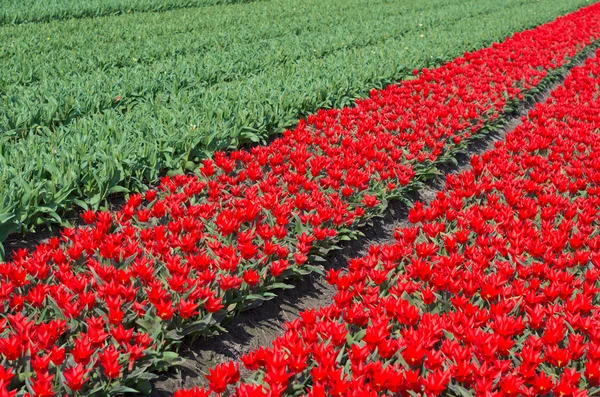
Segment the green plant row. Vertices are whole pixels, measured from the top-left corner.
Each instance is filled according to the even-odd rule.
[[[345,22],[331,12],[327,18],[307,21],[303,11],[294,16],[296,26],[290,30],[290,18],[280,12],[272,16],[279,23],[256,27],[264,17],[261,9],[243,31],[233,35],[230,27],[243,25],[241,17],[247,7],[231,7],[229,13],[221,12],[199,29],[194,27],[196,18],[201,18],[202,14],[175,13],[179,18],[151,18],[149,25],[142,25],[144,34],[131,32],[130,25],[140,30],[140,22],[148,20],[146,15],[119,18],[128,19],[117,27],[103,24],[83,34],[74,31],[86,30],[79,21],[68,29],[37,31],[34,35],[12,28],[1,64],[3,72],[0,78],[5,104],[2,108],[2,126],[5,131],[23,133],[33,127],[63,125],[75,116],[80,117],[114,106],[115,94],[120,94],[122,102],[162,92],[211,89],[218,84],[243,80],[257,73],[319,58],[335,59],[337,52],[380,46],[387,38],[398,38],[409,33],[425,33],[432,27],[453,23],[462,14],[455,12],[460,5],[444,0],[429,0],[434,10],[431,16],[418,18],[424,6],[416,6],[402,14],[374,12],[366,21],[346,15]],[[496,10],[487,4],[471,8],[466,17]],[[445,18],[447,9],[453,9],[453,18]],[[78,113],[61,112],[64,108],[75,109]],[[42,103],[37,109],[31,109],[31,103]],[[179,14],[186,15],[184,27]],[[375,27],[365,30],[365,22]],[[122,37],[131,37],[133,33],[133,39],[124,41]],[[94,47],[85,45],[94,41]]]
[[[264,142],[271,135],[295,124],[299,118],[320,108],[350,106],[355,98],[407,76],[414,69],[434,66],[459,55],[578,8],[588,1],[544,0],[523,0],[466,2],[459,0],[415,0],[410,2],[372,1],[367,8],[363,0],[333,0],[321,1],[275,0],[174,11],[159,14],[133,14],[94,19],[88,25],[79,20],[1,27],[0,70],[0,242],[10,233],[31,230],[37,225],[60,221],[64,211],[74,206],[99,207],[108,195],[144,189],[145,184],[156,180],[162,171],[180,172],[194,169],[196,163],[218,149],[232,148],[250,142]]]
[[[56,20],[62,20],[74,18],[89,18],[110,15],[116,15],[135,12],[157,12],[208,5],[246,2],[252,0],[84,0],[51,0],[47,1],[37,0],[3,0],[2,7],[0,11],[0,25],[11,24],[20,24],[34,22],[46,22]]]
[[[253,21],[241,32],[232,34],[231,26],[244,26],[241,16],[249,6],[233,7],[212,7],[216,11],[221,11],[200,28],[194,27],[196,18],[203,20],[202,13],[191,15],[187,12],[170,13],[160,20],[155,15],[147,25],[148,15],[125,16],[118,27],[103,24],[87,31],[79,20],[67,29],[63,24],[56,24],[61,30],[49,29],[40,34],[39,30],[7,29],[12,32],[0,62],[3,72],[0,77],[1,97],[4,103],[0,108],[0,129],[9,134],[22,135],[38,127],[53,129],[64,126],[77,119],[111,111],[118,101],[119,106],[144,103],[162,93],[185,95],[181,100],[206,96],[209,91],[219,92],[247,84],[248,79],[259,73],[271,75],[317,59],[335,60],[339,52],[365,49],[376,50],[389,38],[398,38],[411,33],[423,34],[433,27],[453,22],[462,15],[454,11],[453,18],[445,18],[447,9],[456,10],[459,5],[446,0],[429,0],[433,15],[417,19],[424,6],[414,6],[403,14],[373,12],[368,19],[369,25],[376,25],[371,29],[365,29],[363,18],[351,18],[351,13],[342,22],[332,9],[329,18],[307,21],[303,11],[294,15],[296,27],[290,31],[290,19],[280,12],[273,14],[277,26],[260,23],[265,17],[262,9],[257,10]],[[496,10],[488,5],[472,7],[468,17]],[[131,37],[133,32],[135,38],[125,41],[121,37]],[[94,41],[94,47],[85,45]],[[137,33],[130,30],[134,25]],[[82,29],[85,34],[75,32]]]

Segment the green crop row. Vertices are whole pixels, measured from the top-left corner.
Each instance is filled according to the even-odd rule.
[[[218,149],[233,148],[248,142],[264,142],[271,135],[295,124],[299,118],[320,108],[347,106],[373,88],[380,88],[407,76],[414,69],[434,66],[519,31],[548,21],[588,3],[584,0],[483,0],[476,2],[457,0],[366,1],[362,0],[268,0],[256,2],[153,13],[138,13],[100,18],[0,27],[0,179],[0,242],[11,232],[28,230],[40,224],[60,221],[61,214],[74,205],[98,207],[109,194],[144,189],[145,184],[156,180],[162,171],[180,172],[193,169],[196,163]]]
[[[369,19],[378,23],[369,33],[365,31],[361,18],[340,22],[332,11],[329,19],[318,22],[308,20],[300,13],[296,14],[295,29],[301,35],[289,30],[290,18],[282,15],[278,26],[264,24],[258,29],[246,29],[243,34],[231,35],[229,26],[239,26],[242,22],[239,10],[215,18],[196,31],[194,20],[202,15],[188,15],[189,26],[182,26],[179,18],[164,20],[161,24],[153,18],[145,34],[132,44],[119,38],[131,36],[129,25],[139,27],[138,19],[145,20],[136,15],[115,29],[102,24],[85,37],[65,31],[44,31],[47,37],[23,35],[10,39],[3,58],[0,85],[4,106],[0,107],[0,128],[11,134],[21,135],[38,126],[51,128],[65,125],[76,119],[100,112],[105,113],[117,104],[121,107],[132,102],[146,101],[163,93],[172,94],[188,93],[193,98],[202,97],[209,91],[222,92],[230,88],[244,86],[249,78],[269,70],[271,74],[298,68],[297,64],[325,58],[334,61],[338,52],[374,47],[391,37],[400,37],[415,30],[415,14],[423,7],[415,7],[414,11],[405,16],[373,15]],[[435,15],[421,20],[421,30],[426,31],[432,26],[442,23],[448,0],[429,0],[436,8]],[[109,36],[95,42],[93,48],[86,48],[85,43],[102,36],[101,31],[111,32]],[[472,15],[488,11],[489,7],[474,7]],[[262,9],[253,17],[256,21],[262,20]],[[80,23],[76,23],[75,30],[84,29]],[[62,37],[69,35],[69,42],[65,43]],[[208,30],[211,35],[201,35]],[[332,30],[331,25],[340,25]],[[257,22],[248,26],[261,25]]]
[[[136,12],[143,12],[150,11],[155,12],[217,4],[229,4],[250,1],[252,0],[84,0],[3,0],[0,12],[0,25],[11,24],[19,24],[33,22],[46,22],[54,20],[61,20],[75,18],[87,18]]]

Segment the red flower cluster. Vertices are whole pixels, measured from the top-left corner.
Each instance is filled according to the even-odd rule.
[[[600,36],[600,5],[593,5],[483,50],[468,54],[435,70],[423,70],[415,79],[371,94],[371,98],[358,101],[354,108],[318,112],[269,146],[218,154],[204,163],[197,174],[163,178],[159,189],[131,196],[119,212],[84,213],[83,219],[90,227],[63,230],[60,236],[38,246],[35,252],[17,251],[11,263],[0,264],[0,311],[5,319],[0,324],[0,351],[8,368],[0,376],[0,380],[33,395],[50,395],[56,392],[103,389],[117,394],[119,384],[134,385],[149,378],[142,370],[166,365],[160,353],[170,350],[187,334],[202,332],[225,316],[273,296],[272,290],[284,286],[278,281],[316,270],[306,262],[338,237],[350,234],[360,222],[381,212],[386,200],[404,192],[482,129],[485,124],[499,119],[504,109],[511,106]],[[391,355],[399,348],[398,342],[380,342],[377,349]],[[431,277],[430,265],[417,261],[414,266],[423,277]],[[443,372],[428,377],[432,385],[447,382],[449,377]],[[399,310],[416,319],[419,313],[399,302]],[[334,343],[342,345],[348,332],[340,326]],[[418,252],[433,255],[437,247],[425,242]],[[340,305],[353,299],[349,289],[337,296]],[[237,382],[235,370],[226,368],[226,383]],[[312,369],[318,378],[328,375],[327,365]],[[417,356],[432,346],[424,343],[413,358],[420,363],[425,356]],[[500,293],[491,280],[488,299]],[[387,274],[380,270],[372,275],[383,282]],[[276,371],[269,376],[282,380],[287,373]],[[224,387],[215,374],[213,390]],[[323,349],[323,359],[330,361],[329,350]],[[379,333],[386,336],[386,325],[381,323]],[[356,321],[364,321],[364,315],[356,311]],[[431,225],[429,232],[442,231]],[[437,298],[430,290],[428,300]]]
[[[252,374],[241,385],[232,380],[228,381],[237,396],[279,396],[290,390],[306,392],[308,396],[440,395],[507,396],[587,396],[600,385],[600,60],[597,56],[574,70],[546,103],[538,105],[515,131],[492,150],[471,159],[471,170],[448,176],[446,189],[428,206],[415,205],[408,218],[416,225],[396,230],[394,244],[370,246],[367,256],[350,261],[347,272],[330,271],[327,279],[337,287],[334,305],[301,313],[301,318],[287,324],[285,334],[274,342],[272,348],[262,348],[241,358],[243,363]],[[180,397],[208,394],[204,389],[177,392]]]

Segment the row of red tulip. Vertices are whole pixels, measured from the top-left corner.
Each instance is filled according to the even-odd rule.
[[[600,168],[600,58],[591,58],[582,67],[577,67],[546,103],[538,104],[518,127],[492,150],[471,159],[471,170],[448,176],[446,187],[429,206],[415,205],[408,214],[412,226],[396,230],[394,244],[370,246],[367,256],[349,261],[347,272],[330,271],[326,278],[337,289],[332,306],[303,312],[298,320],[286,324],[285,333],[268,348],[262,348],[242,357],[242,362],[252,375],[240,382],[238,367],[232,363],[215,366],[207,377],[210,388],[177,391],[179,397],[195,397],[224,392],[231,384],[237,396],[324,395],[357,396],[399,395],[500,396],[588,396],[600,392]]]
[[[269,146],[229,153],[216,153],[213,159],[205,161],[198,174],[163,178],[158,189],[131,196],[119,212],[84,213],[83,219],[90,226],[63,230],[60,236],[38,246],[34,252],[16,251],[10,263],[0,264],[0,354],[6,360],[0,374],[0,390],[46,396],[66,392],[121,392],[148,389],[152,371],[170,366],[178,357],[173,353],[184,336],[211,332],[224,317],[273,297],[273,290],[288,287],[280,281],[319,270],[311,264],[338,239],[351,237],[360,223],[381,212],[387,199],[398,195],[432,173],[437,165],[465,146],[473,134],[481,133],[485,123],[498,123],[504,111],[560,73],[573,57],[600,37],[600,5],[593,5],[483,50],[471,53],[435,70],[424,70],[413,80],[374,93],[351,108],[318,112]]]

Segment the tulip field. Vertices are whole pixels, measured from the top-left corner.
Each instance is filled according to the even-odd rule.
[[[429,206],[415,205],[408,216],[412,226],[397,230],[395,244],[371,246],[367,255],[350,261],[347,271],[330,271],[326,277],[337,289],[333,305],[302,313],[300,319],[288,324],[285,333],[269,347],[245,355],[241,361],[253,376],[240,381],[237,363],[221,364],[209,371],[209,390],[221,394],[229,384],[236,385],[235,395],[250,396],[287,394],[373,396],[379,395],[586,396],[600,392],[600,333],[597,326],[600,265],[600,235],[598,231],[600,196],[600,58],[596,57],[574,69],[563,85],[555,90],[549,100],[531,110],[523,123],[492,150],[471,159],[471,169],[448,177],[446,187]],[[180,396],[210,395],[198,388],[176,393]]]
[[[411,75],[413,70],[437,66],[463,54],[503,40],[512,33],[534,27],[588,4],[589,0],[493,0],[477,0],[465,7],[465,0],[373,0],[364,8],[365,0],[21,0],[2,0],[0,7],[0,205],[0,244],[11,234],[33,231],[51,223],[64,225],[75,210],[101,209],[109,196],[143,191],[164,175],[193,171],[216,150],[266,142],[269,138],[295,126],[300,119],[322,109],[349,107],[355,99]],[[162,12],[143,12],[159,8]]]
[[[193,387],[169,391],[176,397],[223,396],[436,396],[465,397],[544,396],[579,397],[600,395],[600,48],[600,3],[555,0],[461,1],[262,0],[108,1],[57,0],[48,2],[8,0],[0,17],[0,240],[59,222],[59,231],[27,248],[8,250],[0,268],[0,396],[101,395],[150,394],[159,375],[172,377],[182,362],[180,348],[194,338],[215,339],[229,320],[287,292],[296,280],[321,276],[336,289],[331,301],[286,323],[275,340],[232,361],[204,364],[205,378]],[[363,227],[383,215],[393,199],[408,205],[407,226],[394,230],[392,243],[370,245],[366,253],[349,259],[344,269],[329,269],[330,253],[346,241],[361,238]],[[428,205],[408,197],[469,154],[469,166],[445,177],[445,185]],[[472,145],[508,128],[527,107],[519,125],[478,156],[469,152]],[[80,225],[67,225],[61,217],[80,206]],[[122,203],[107,209],[106,197],[122,197]]]

